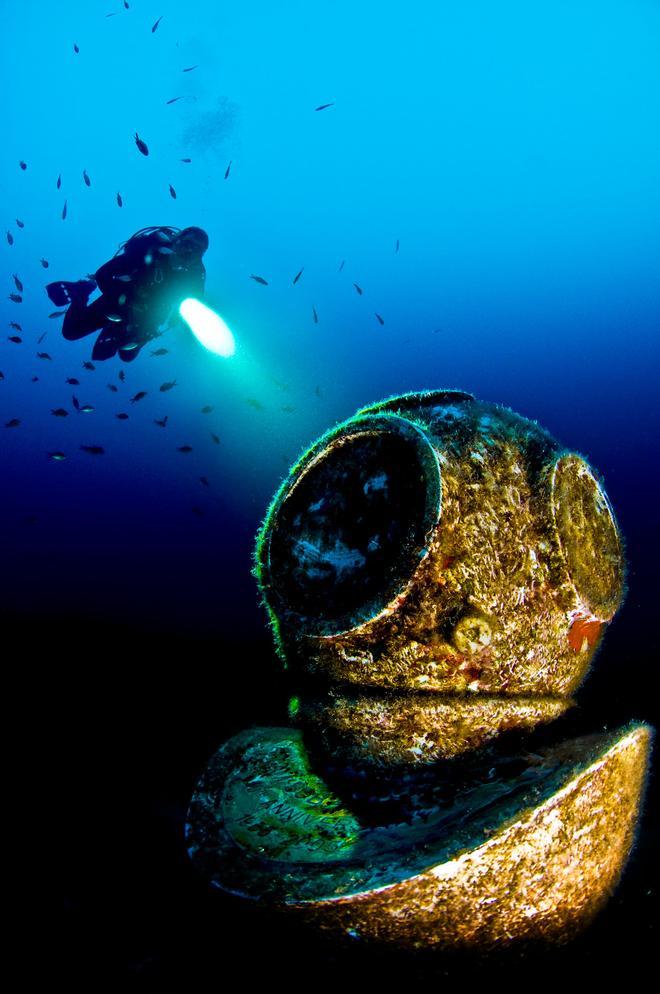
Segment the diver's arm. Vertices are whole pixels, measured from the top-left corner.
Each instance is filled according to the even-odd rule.
[[[121,254],[114,257],[100,267],[94,275],[98,287],[101,292],[105,294],[115,289],[114,278],[120,276],[132,274],[133,267],[125,255]]]

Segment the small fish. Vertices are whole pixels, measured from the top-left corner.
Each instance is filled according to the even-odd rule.
[[[62,408],[58,408],[56,409],[52,409],[51,412],[52,415],[59,418],[67,417],[69,412]]]
[[[49,268],[49,263],[47,259],[41,257],[40,261],[43,268],[45,269]]]
[[[4,380],[5,378],[4,374],[1,370],[0,372],[0,381]]]
[[[85,169],[83,169],[83,173],[82,173],[85,184],[89,187],[91,186],[91,181]]]
[[[183,69],[182,71],[184,72],[188,72],[192,71],[198,67],[198,64],[195,65],[190,67],[188,67]]]
[[[298,281],[302,274],[304,270],[304,266],[296,275],[292,282],[294,286]]]
[[[182,445],[184,446],[177,447],[177,451],[185,454],[189,453],[193,451],[192,446],[188,445]]]
[[[21,303],[23,299],[20,295],[12,292],[8,295],[8,299],[15,303]]]
[[[199,477],[200,483],[206,487],[210,487],[210,484],[208,480],[205,476],[201,476]]]
[[[78,54],[80,50],[78,45],[76,44],[78,43],[74,43],[73,48],[75,53]]]
[[[93,406],[89,404],[86,404],[79,408],[81,414],[82,413],[91,413],[95,410]]]
[[[160,392],[166,392],[174,388],[177,384],[176,379],[175,381],[167,382],[163,383],[160,387]]]
[[[118,191],[116,195],[116,201],[119,208],[123,207],[123,200],[121,195]]]
[[[37,352],[38,359],[39,358],[43,360],[48,360],[52,361],[52,359],[51,355],[46,352]]]
[[[338,270],[340,273],[343,269],[345,264],[345,260],[342,260],[338,269]]]
[[[224,176],[225,181],[229,176],[232,163],[231,159],[227,167]]]
[[[59,190],[61,187],[61,174],[59,174],[56,183],[56,188]]]
[[[11,232],[7,230],[6,235],[7,241],[10,246],[14,244],[14,240],[13,236]]]
[[[18,344],[22,343],[22,338],[18,336],[8,336],[8,340],[12,342],[13,343]]]
[[[193,159],[189,158],[182,158],[180,161],[183,163],[191,163]]]
[[[53,312],[49,313],[49,318],[54,319],[60,317],[66,313],[66,310],[61,310]]]
[[[80,404],[78,400],[74,394],[72,397],[72,402],[74,407],[78,412],[80,409]]]
[[[329,103],[323,104],[315,108],[315,111],[320,111],[324,109],[326,109],[334,105],[334,102]]]
[[[22,229],[26,226],[25,225],[23,221],[17,218],[16,219],[16,223],[18,227],[18,228]]]
[[[140,138],[138,133],[136,131],[134,139],[138,149],[144,156],[149,156],[149,150],[147,144]]]
[[[212,432],[210,432],[211,437],[214,443],[215,444],[219,445],[220,443],[220,439],[217,435]]]
[[[250,278],[263,285],[268,285],[267,281],[262,277],[257,275],[251,275]]]
[[[395,254],[398,253],[400,244],[398,237],[396,240],[395,247]]]
[[[201,409],[201,413],[205,414],[209,414],[210,413],[214,410],[213,406],[209,405],[206,405]]]
[[[20,167],[24,172],[27,168],[27,165],[25,161],[21,160],[19,162]]]
[[[109,390],[116,393],[118,390],[117,386],[114,384],[108,384],[107,387]]]
[[[130,416],[126,413],[121,412],[115,415],[116,418],[120,420],[127,420]]]
[[[53,452],[48,452],[47,455],[50,460],[58,462],[66,459],[65,453],[58,451]]]
[[[14,418],[4,424],[6,428],[11,428],[18,427],[21,423],[20,419]]]
[[[254,409],[259,410],[264,410],[264,405],[254,398],[246,398],[246,403],[253,407]]]
[[[168,354],[168,349],[161,347],[151,352],[151,356],[161,356],[167,354]]]
[[[356,283],[353,284],[353,285],[358,295],[362,295],[363,291],[361,287]]]
[[[101,455],[105,453],[104,447],[97,445],[81,445],[80,448],[81,450],[86,452],[91,455]]]
[[[21,281],[16,274],[13,274],[13,279],[15,283],[17,290],[21,293],[22,293],[24,289],[23,285]]]
[[[12,321],[9,323],[11,327],[18,331],[22,331],[22,327],[19,323]]]
[[[47,331],[42,333],[37,342],[37,344],[41,344],[41,343],[45,338],[47,334]]]
[[[380,316],[377,312],[373,312],[375,313],[375,316],[380,324],[380,325],[384,325],[384,320],[381,315]]]
[[[80,385],[80,381],[76,378],[71,377],[67,378],[66,378],[65,382],[68,384],[73,385]]]
[[[176,191],[172,184],[169,184],[169,190],[170,196],[174,199],[178,198],[177,197]]]
[[[123,0],[123,2],[124,8],[128,10],[129,9],[129,5],[128,0]]]
[[[154,423],[163,428],[165,428],[167,424],[168,418],[168,416],[165,416],[162,420],[156,419],[154,419]]]
[[[31,382],[38,382],[39,378],[39,377],[35,375],[31,378]]]
[[[67,205],[67,200],[65,200],[61,215],[61,220],[65,220],[67,216],[67,210],[68,212]]]
[[[156,21],[153,25],[151,29],[151,33],[154,33],[157,29],[161,20],[162,20],[162,14]]]
[[[125,381],[125,372],[122,370],[120,370],[118,374],[119,379],[123,382]]]
[[[184,98],[181,96],[177,96],[166,101],[166,105],[170,105]]]
[[[131,403],[135,403],[147,396],[147,392],[145,391],[140,391],[134,395],[135,396],[130,399]]]
[[[96,367],[95,366],[91,361],[84,361],[82,364],[83,368],[90,371],[94,371]]]
[[[316,310],[314,306],[312,309],[313,315],[313,320],[315,324],[318,324],[318,315]]]

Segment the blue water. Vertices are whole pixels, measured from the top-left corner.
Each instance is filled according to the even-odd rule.
[[[4,0],[1,51],[4,133],[0,172],[4,218],[15,244],[0,240],[4,275],[0,369],[2,609],[29,618],[91,618],[190,632],[254,631],[264,624],[250,570],[253,537],[271,496],[295,455],[334,422],[386,395],[421,388],[457,387],[536,419],[600,470],[629,544],[633,617],[657,592],[658,374],[660,370],[660,6],[651,0],[411,1],[405,4],[334,2],[129,2]],[[131,366],[113,359],[85,372],[95,335],[74,343],[64,341],[43,284],[93,273],[136,229],[155,224],[203,226],[209,233],[206,301],[229,322],[239,349],[231,360],[211,356],[187,334],[168,332],[156,343],[170,353],[152,358],[149,345]],[[26,287],[21,305],[8,300],[15,272]],[[12,319],[23,326],[21,345],[8,341]],[[134,146],[136,130],[150,147],[147,159]],[[103,445],[104,456],[88,456],[79,445]],[[94,413],[75,413],[72,393]],[[62,405],[71,413],[58,420],[49,411]],[[55,449],[67,453],[63,463],[47,459]],[[174,379],[178,386],[166,394],[158,386]],[[139,389],[148,393],[139,404],[128,401]],[[168,414],[165,430],[153,423]]]

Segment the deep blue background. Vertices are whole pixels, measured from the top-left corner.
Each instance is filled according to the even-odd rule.
[[[173,767],[157,780],[178,818],[196,772],[223,735],[258,716],[276,687],[272,655],[249,566],[254,534],[271,496],[296,454],[335,421],[386,395],[420,388],[457,387],[535,418],[600,471],[627,540],[630,591],[584,693],[612,721],[654,717],[657,658],[660,311],[660,4],[651,0],[518,0],[447,2],[203,2],[43,2],[5,0],[0,44],[4,125],[0,186],[11,244],[0,241],[5,283],[0,364],[2,610],[24,653],[50,668],[44,686],[72,725],[70,763],[80,756],[80,737],[99,729],[99,700],[111,702],[117,722],[130,725],[119,768],[130,779],[148,748],[171,750]],[[168,332],[159,342],[170,354],[152,358],[147,347],[119,383],[117,359],[83,370],[94,339],[65,343],[43,288],[47,279],[78,278],[99,267],[134,230],[152,224],[201,225],[210,233],[206,296],[233,328],[239,350],[232,360],[215,359],[188,337]],[[25,285],[23,304],[9,302],[15,272]],[[23,324],[22,345],[8,342],[10,320]],[[92,458],[78,445],[101,444],[106,455]],[[150,147],[147,159],[134,146],[136,130]],[[70,394],[96,411],[76,414]],[[159,384],[175,378],[179,386],[162,395]],[[61,405],[71,412],[63,421],[49,413]],[[64,707],[82,693],[87,708]],[[54,449],[66,452],[65,462],[48,461]],[[128,401],[140,389],[148,394],[138,405]]]

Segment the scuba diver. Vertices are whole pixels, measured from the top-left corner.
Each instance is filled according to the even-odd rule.
[[[61,332],[67,340],[77,340],[101,329],[92,352],[92,360],[105,360],[117,354],[124,362],[133,361],[147,342],[159,335],[159,327],[167,321],[171,311],[186,297],[200,298],[204,292],[205,269],[201,259],[209,244],[207,233],[199,227],[189,227],[182,230],[171,227],[149,227],[140,230],[120,246],[114,257],[100,267],[92,278],[75,282],[60,281],[48,284],[46,290],[51,301],[58,306],[68,305]],[[89,297],[97,287],[102,294],[89,304]],[[176,317],[169,325],[176,323]]]

